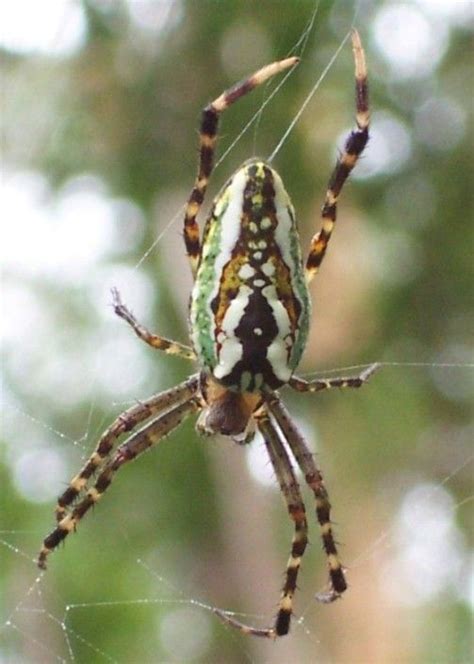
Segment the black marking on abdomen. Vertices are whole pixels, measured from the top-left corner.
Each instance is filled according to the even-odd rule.
[[[222,378],[220,382],[229,387],[240,388],[242,375],[245,371],[251,375],[252,379],[246,390],[251,392],[261,386],[255,384],[254,376],[261,374],[265,384],[274,389],[282,385],[282,381],[275,376],[273,369],[266,356],[268,347],[277,336],[279,331],[272,309],[260,288],[253,290],[241,320],[234,333],[241,343],[243,351],[242,359],[236,363],[231,373]],[[255,330],[262,331],[256,334]]]

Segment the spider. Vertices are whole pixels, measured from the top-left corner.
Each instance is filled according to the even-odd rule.
[[[94,451],[57,501],[55,529],[46,537],[38,558],[39,567],[45,569],[47,557],[71,532],[107,490],[118,470],[164,438],[190,414],[200,413],[196,427],[200,434],[221,434],[240,444],[249,444],[257,429],[261,434],[295,528],[277,615],[273,627],[259,628],[243,624],[219,609],[213,610],[221,620],[247,634],[272,638],[289,633],[298,572],[307,543],[307,522],[305,508],[290,457],[290,450],[315,498],[316,512],[329,571],[329,590],[317,596],[320,601],[333,602],[347,589],[344,571],[339,560],[330,518],[330,505],[323,478],[304,439],[290,417],[276,390],[286,384],[298,392],[316,392],[331,388],[360,388],[378,367],[374,364],[357,376],[306,381],[294,375],[307,341],[310,315],[310,301],[307,285],[320,268],[336,219],[337,202],[341,189],[368,141],[369,114],[365,58],[358,32],[352,31],[355,77],[357,130],[352,131],[330,179],[322,211],[322,226],[312,239],[307,262],[303,265],[293,206],[277,172],[262,159],[251,159],[239,168],[216,197],[200,238],[197,219],[213,167],[219,117],[230,105],[274,75],[294,66],[299,60],[294,56],[268,65],[226,91],[204,108],[200,128],[200,148],[198,173],[185,210],[184,241],[194,280],[190,304],[190,332],[192,348],[151,333],[136,319],[113,290],[114,312],[131,326],[138,337],[153,348],[197,362],[200,370],[182,383],[133,406],[120,415],[102,435]],[[130,433],[128,438],[118,446],[119,437]]]

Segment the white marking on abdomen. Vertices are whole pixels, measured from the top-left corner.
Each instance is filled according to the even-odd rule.
[[[267,350],[267,359],[270,363],[276,377],[284,382],[288,382],[292,372],[288,365],[288,347],[284,340],[291,332],[291,325],[287,310],[278,298],[276,289],[274,285],[270,285],[262,289],[262,292],[272,310],[278,330],[278,334],[269,346]]]
[[[238,275],[241,279],[246,280],[252,277],[255,273],[255,269],[247,263],[244,263],[239,270]]]
[[[203,307],[192,306],[191,311],[192,340],[198,354],[202,352],[200,341],[198,314],[200,309],[204,308],[211,312],[211,303],[219,292],[222,273],[225,266],[231,259],[233,250],[238,240],[240,234],[242,205],[244,192],[247,181],[247,176],[244,169],[240,169],[234,176],[226,190],[217,201],[213,214],[217,218],[222,215],[218,220],[212,220],[212,225],[219,224],[220,239],[219,244],[219,250],[213,262],[213,276],[214,282]],[[213,242],[209,241],[202,245],[202,262],[205,263],[210,251],[214,249]],[[194,289],[200,286],[199,273]],[[215,323],[213,322],[213,329],[208,330],[211,336],[215,330]],[[228,200],[227,207],[223,215],[222,207]],[[214,322],[214,317],[211,313],[211,319]]]
[[[225,376],[231,373],[235,365],[243,357],[243,347],[241,342],[235,335],[235,331],[242,319],[253,289],[243,284],[239,289],[237,296],[231,302],[227,309],[222,321],[222,331],[218,336],[225,335],[219,354],[218,363],[213,372],[216,379],[221,379]]]

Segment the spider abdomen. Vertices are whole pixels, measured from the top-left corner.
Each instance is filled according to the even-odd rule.
[[[191,299],[190,315],[192,340],[200,362],[222,384],[237,391],[255,391],[265,386],[276,388],[288,381],[299,362],[307,340],[310,306],[293,207],[279,175],[268,165],[261,160],[251,160],[238,170],[216,198],[204,230],[201,256]]]

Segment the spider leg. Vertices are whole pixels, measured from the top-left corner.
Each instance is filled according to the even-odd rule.
[[[296,57],[292,57],[269,64],[224,92],[212,102],[204,108],[201,119],[198,173],[186,206],[184,222],[184,241],[193,276],[196,275],[201,249],[198,224],[196,219],[204,199],[209,179],[213,169],[215,147],[217,138],[219,115],[240,98],[276,74],[294,65],[300,60]]]
[[[138,424],[151,417],[157,415],[162,411],[169,410],[177,404],[190,399],[195,394],[198,387],[198,376],[194,375],[184,382],[177,386],[153,396],[145,401],[136,404],[118,416],[114,422],[109,426],[99,439],[95,449],[80,471],[70,482],[68,487],[58,499],[56,510],[56,521],[61,522],[66,515],[66,508],[73,503],[85,488],[88,481],[103,464],[111,453],[116,442],[122,434],[132,431]]]
[[[117,315],[128,323],[133,329],[138,337],[153,348],[163,351],[168,354],[174,355],[191,360],[196,360],[196,356],[192,348],[180,343],[165,338],[152,333],[140,323],[136,319],[132,312],[122,302],[119,291],[113,287],[112,292],[114,310]]]
[[[318,392],[326,389],[339,388],[358,388],[365,384],[380,367],[380,363],[374,363],[367,368],[358,375],[351,377],[339,377],[318,379],[307,381],[301,378],[294,376],[290,378],[289,383],[290,387],[299,392]]]
[[[318,271],[322,261],[336,221],[338,197],[348,176],[356,164],[367,143],[369,122],[367,72],[364,52],[357,30],[352,30],[352,43],[355,65],[355,81],[356,117],[357,129],[350,134],[347,140],[343,151],[330,178],[326,195],[322,210],[322,225],[320,231],[313,236],[306,265],[306,277],[308,284]]]
[[[275,393],[269,397],[268,403],[270,411],[276,421],[289,445],[298,465],[303,473],[306,482],[314,494],[316,502],[316,514],[320,529],[323,545],[327,558],[330,581],[330,588],[328,592],[317,595],[317,599],[322,602],[327,603],[334,601],[348,588],[344,575],[343,567],[340,563],[331,525],[330,512],[331,507],[321,472],[316,465],[313,456],[308,448],[302,435],[293,422],[286,408],[278,396]]]
[[[179,425],[187,415],[199,409],[199,404],[193,395],[184,402],[174,407],[161,415],[137,432],[117,448],[113,457],[100,472],[95,483],[70,513],[65,516],[45,539],[37,560],[38,566],[42,569],[46,569],[46,560],[48,556],[70,533],[76,529],[78,523],[95,503],[99,500],[110,485],[115,474],[123,465],[131,461],[157,443]]]
[[[307,523],[305,509],[298,484],[287,452],[274,425],[270,419],[267,409],[263,407],[256,416],[257,425],[263,436],[268,453],[288,509],[289,514],[294,523],[295,528],[290,556],[287,564],[285,580],[279,604],[275,625],[271,628],[261,629],[248,626],[234,619],[224,612],[218,609],[214,611],[224,622],[247,634],[272,638],[285,635],[289,632],[292,612],[293,598],[296,588],[297,578],[301,562],[307,543]]]

